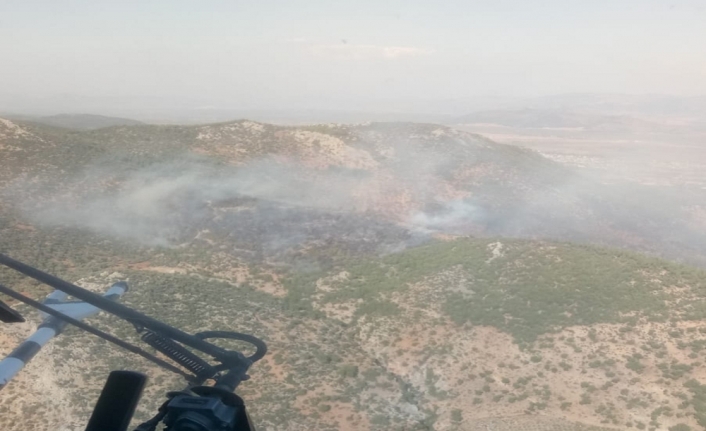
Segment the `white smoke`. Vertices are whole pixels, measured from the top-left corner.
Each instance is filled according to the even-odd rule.
[[[359,180],[354,174],[344,171],[314,171],[266,158],[251,163],[243,167],[225,167],[195,159],[189,159],[155,164],[132,172],[104,167],[90,168],[64,187],[62,195],[41,199],[29,199],[23,183],[16,183],[5,196],[12,196],[30,219],[43,225],[76,227],[107,235],[136,240],[149,245],[169,245],[174,243],[184,230],[213,216],[211,203],[233,199],[252,198],[295,207],[332,211],[355,211],[355,203],[351,193]]]
[[[453,230],[461,232],[468,229],[469,225],[477,225],[485,222],[485,212],[483,208],[464,200],[455,200],[444,203],[442,209],[430,212],[419,211],[412,214],[407,221],[413,227],[431,231],[446,231]]]

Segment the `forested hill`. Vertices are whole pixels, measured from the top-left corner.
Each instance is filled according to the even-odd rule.
[[[243,121],[199,126],[119,126],[83,132],[0,119],[0,249],[14,257],[89,288],[101,290],[114,281],[127,278],[132,288],[125,298],[127,304],[188,331],[232,329],[264,337],[271,353],[252,369],[252,378],[239,389],[261,430],[499,430],[696,429],[706,424],[704,349],[706,299],[703,270],[657,258],[655,254],[700,263],[703,228],[698,200],[660,196],[659,191],[627,185],[605,184],[528,151],[441,126],[408,123],[285,127]],[[0,425],[7,430],[82,429],[109,370],[125,368],[146,372],[151,379],[137,418],[152,416],[165,391],[183,387],[183,382],[90,336],[71,330],[39,355],[0,398]],[[37,326],[36,314],[19,306],[30,322],[5,327],[0,335],[0,354],[5,354]],[[38,299],[48,292],[44,287],[1,269],[0,281]],[[134,329],[104,315],[90,322],[138,343]]]
[[[706,222],[702,215],[703,190],[686,190],[681,194],[630,184],[606,184],[550,161],[535,152],[493,142],[479,136],[436,125],[401,123],[284,127],[245,121],[199,126],[119,126],[89,131],[73,131],[28,123],[21,124],[4,120],[0,121],[1,183],[5,185],[5,199],[21,202],[27,213],[70,214],[51,218],[56,223],[78,219],[77,224],[100,232],[117,233],[115,223],[99,223],[94,218],[106,218],[98,206],[145,226],[133,231],[148,242],[165,243],[193,239],[194,226],[211,228],[214,220],[228,220],[251,213],[235,211],[235,207],[276,207],[279,220],[281,211],[343,215],[345,219],[365,217],[424,233],[548,238],[629,248],[695,263],[704,263]],[[75,214],[75,201],[99,215]],[[143,211],[145,190],[150,189],[151,211]],[[169,204],[183,208],[176,215]],[[222,209],[229,217],[216,217]],[[73,202],[65,209],[60,202]]]

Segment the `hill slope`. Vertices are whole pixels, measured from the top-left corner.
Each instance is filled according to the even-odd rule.
[[[699,419],[698,388],[690,379],[703,379],[703,272],[629,253],[563,244],[520,241],[463,239],[434,243],[380,259],[349,259],[330,271],[304,273],[247,264],[212,247],[196,244],[180,249],[141,249],[79,234],[37,231],[0,231],[4,243],[21,234],[25,245],[41,244],[53,252],[39,255],[29,246],[14,253],[87,286],[101,286],[127,276],[133,287],[126,303],[192,332],[201,328],[236,328],[263,336],[271,346],[271,355],[252,370],[252,379],[239,390],[248,401],[257,422],[265,429],[402,429],[471,430],[488,423],[507,431],[521,424],[529,429],[586,429],[570,423],[623,427],[648,425],[662,429],[682,422],[694,426]],[[145,371],[153,378],[138,417],[144,419],[159,403],[161,391],[180,386],[178,380],[87,335],[73,333],[70,344],[66,337],[40,356],[6,392],[3,418],[8,421],[28,410],[40,412],[44,422],[16,426],[5,422],[6,429],[45,429],[46,423],[67,424],[67,417],[79,430],[109,369],[127,368]],[[130,327],[102,317],[93,322],[127,339],[137,339]],[[32,326],[13,326],[2,346],[3,352]],[[28,292],[37,289],[18,280],[13,285]],[[560,302],[547,301],[547,293]],[[595,278],[598,267],[605,275]],[[90,363],[90,375],[82,369]]]
[[[625,251],[553,240],[616,245],[673,256],[703,257],[703,226],[685,215],[684,202],[640,187],[604,185],[528,151],[436,125],[404,124],[323,125],[293,128],[244,121],[200,126],[124,126],[88,131],[69,131],[37,124],[0,120],[0,245],[14,257],[96,289],[126,277],[132,285],[126,303],[188,331],[230,328],[263,336],[272,352],[252,369],[253,379],[240,389],[262,429],[375,430],[576,429],[664,429],[678,424],[703,425],[704,340],[704,271]],[[41,354],[4,393],[0,406],[4,429],[81,429],[109,369],[126,368],[145,371],[153,378],[137,418],[145,419],[160,404],[163,391],[181,387],[181,381],[88,336],[74,332]],[[47,293],[44,288],[1,269],[1,281],[37,298]],[[0,353],[5,353],[37,323],[29,322],[3,331]],[[130,340],[137,340],[132,328],[102,316],[92,322]],[[670,205],[654,206],[655,195]]]
[[[285,127],[243,121],[203,126],[146,126],[118,127],[82,132],[71,132],[29,124],[13,124],[0,131],[4,169],[0,175],[0,184],[6,183],[6,199],[21,202],[20,207],[34,215],[51,214],[44,222],[77,224],[100,232],[131,235],[148,243],[172,243],[195,237],[196,229],[217,229],[213,221],[232,227],[237,219],[253,213],[258,220],[293,218],[300,212],[366,217],[403,226],[411,232],[549,238],[626,247],[699,263],[706,262],[706,224],[700,215],[706,198],[704,190],[691,189],[680,194],[632,184],[602,184],[528,150],[497,144],[481,137],[440,126],[406,123]],[[131,220],[126,230],[124,220]]]

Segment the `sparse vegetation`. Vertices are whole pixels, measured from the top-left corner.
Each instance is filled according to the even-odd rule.
[[[568,243],[498,238],[420,239],[404,228],[375,214],[351,214],[241,197],[224,202],[210,202],[201,210],[207,215],[188,224],[176,237],[178,246],[135,243],[65,226],[40,226],[15,209],[0,205],[0,244],[14,256],[70,280],[105,285],[118,278],[128,278],[134,287],[125,303],[189,331],[231,328],[260,335],[270,343],[271,355],[252,369],[253,378],[239,389],[263,429],[291,428],[334,430],[345,420],[353,429],[441,429],[475,420],[473,412],[489,410],[498,415],[587,419],[587,423],[648,429],[638,418],[650,416],[650,428],[686,431],[706,424],[706,391],[694,377],[703,370],[706,327],[699,322],[706,314],[704,271],[621,250]],[[29,129],[61,144],[46,151],[43,142],[27,140],[25,153],[1,162],[0,187],[19,174],[33,176],[39,185],[45,176],[57,182],[46,190],[50,193],[70,183],[72,171],[107,157],[118,157],[128,173],[169,159],[170,155],[198,148],[210,168],[296,149],[290,128],[263,125],[257,137],[242,141],[232,137],[246,129],[244,121],[221,126],[142,126],[82,133],[44,132],[41,125]],[[74,332],[54,343],[53,378],[46,378],[52,392],[71,400],[70,408],[38,397],[41,389],[28,380],[4,390],[0,408],[3,417],[22,412],[67,411],[76,418],[87,417],[107,370],[115,368],[141,369],[153,376],[149,396],[155,402],[142,405],[137,417],[146,418],[157,406],[165,389],[176,389],[182,383],[87,336]],[[520,172],[532,172],[529,165],[548,163],[538,155],[494,146],[477,150],[483,141],[466,136],[421,142],[446,150],[461,138],[485,165]],[[359,150],[375,146],[359,136],[383,132],[387,125],[369,128],[314,126],[301,129],[350,142],[361,139]],[[0,269],[0,281],[38,298],[47,293],[43,287]],[[132,341],[138,339],[132,327],[103,316],[94,323]],[[333,165],[338,172],[359,180],[372,177],[365,169]],[[541,175],[528,177],[528,187],[553,182]],[[316,135],[311,151],[324,151],[327,138]],[[454,184],[456,192],[480,190],[470,182]],[[454,164],[445,174],[450,182],[464,171]],[[204,143],[198,134],[219,132],[221,137]],[[70,190],[79,194],[98,185],[81,183]],[[79,364],[80,379],[60,364]],[[592,429],[581,425],[557,425],[548,429]],[[494,174],[482,179],[484,187],[499,183]],[[18,394],[34,394],[35,401],[20,401]],[[414,126],[417,134],[429,133],[428,126]],[[91,375],[83,379],[85,364],[91,363]],[[370,149],[376,164],[385,159]],[[45,157],[50,159],[41,170],[34,170]],[[665,393],[647,390],[658,384]],[[113,188],[125,179],[117,174]]]

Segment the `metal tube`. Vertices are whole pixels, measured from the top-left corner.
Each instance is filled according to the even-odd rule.
[[[0,390],[36,355],[47,342],[57,335],[61,333],[67,324],[64,320],[42,313],[45,318],[34,333],[17,347],[4,359],[0,363]],[[66,292],[54,291],[47,296],[43,304],[74,319],[80,320],[99,312],[100,308],[83,302],[61,302],[67,298]],[[116,300],[127,291],[127,284],[123,282],[114,284],[101,298],[110,301]]]
[[[115,302],[51,275],[43,272],[0,253],[0,263],[50,286],[117,316],[134,324],[146,328],[208,354],[215,358],[222,359],[223,353],[222,349],[196,337],[141,313],[121,304]]]
[[[47,342],[56,335],[56,331],[50,327],[40,327],[37,331],[24,341],[16,348],[4,359],[0,363],[0,390],[32,359]]]
[[[191,376],[180,369],[135,346],[116,337],[73,318],[65,315],[48,306],[25,296],[7,287],[0,284],[0,292],[43,312],[61,321],[66,322],[89,333],[99,337],[131,352],[137,354],[167,370],[175,373],[184,377],[189,381],[193,380],[195,376]]]

